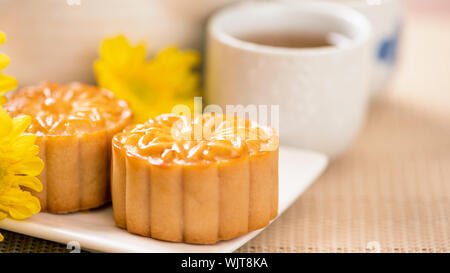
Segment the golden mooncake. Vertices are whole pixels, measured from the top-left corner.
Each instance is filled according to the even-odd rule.
[[[43,185],[43,192],[31,192],[40,199],[42,210],[55,213],[64,213],[93,208],[103,205],[110,200],[109,182],[110,177],[111,140],[113,135],[121,131],[132,122],[132,114],[126,102],[113,97],[113,93],[107,90],[79,83],[73,83],[66,85],[60,85],[56,83],[43,83],[36,86],[25,88],[15,92],[4,106],[6,110],[12,117],[24,114],[32,116],[32,122],[26,132],[38,135],[36,143],[40,149],[39,155],[45,163],[45,167],[39,178]]]
[[[111,187],[114,218],[117,225],[133,233],[162,240],[200,244],[213,244],[220,240],[227,240],[266,226],[278,213],[278,137],[272,128],[261,126],[254,122],[234,117],[210,114],[196,115],[190,117],[171,114],[165,114],[149,120],[146,123],[132,126],[114,136],[112,142],[112,172]]]

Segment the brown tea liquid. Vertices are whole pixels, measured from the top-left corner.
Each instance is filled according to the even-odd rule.
[[[267,32],[265,33],[256,33],[243,35],[238,38],[244,41],[262,45],[277,47],[296,48],[311,48],[322,47],[337,46],[342,43],[349,40],[345,35],[337,33],[312,33],[274,32]]]

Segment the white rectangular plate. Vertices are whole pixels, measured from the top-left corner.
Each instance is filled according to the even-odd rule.
[[[63,215],[58,215],[46,213],[40,213],[24,221],[17,221],[6,219],[0,222],[0,228],[36,237],[66,244],[72,241],[78,242],[83,249],[107,252],[176,252],[180,253],[189,252],[232,252],[260,233],[264,229],[260,229],[234,239],[217,243],[213,245],[198,245],[166,242],[131,234],[115,226],[110,205],[99,209]],[[318,153],[280,146],[279,161],[279,216],[286,210],[323,171],[329,163],[326,156]]]

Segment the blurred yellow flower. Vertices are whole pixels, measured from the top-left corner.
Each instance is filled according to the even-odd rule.
[[[16,88],[18,83],[16,79],[10,76],[1,73],[1,70],[5,69],[9,64],[10,60],[9,57],[4,54],[0,54],[0,104],[3,104],[6,100],[4,96],[2,95],[8,91],[12,90]],[[6,42],[6,34],[0,31],[0,44],[2,44]]]
[[[110,90],[119,98],[128,101],[134,112],[136,122],[142,122],[151,117],[170,111],[174,105],[183,104],[193,107],[193,97],[199,94],[199,73],[194,71],[200,60],[199,54],[194,51],[181,51],[174,47],[169,47],[160,52],[152,60],[146,60],[146,44],[140,43],[133,47],[123,35],[117,37],[105,39],[100,47],[100,58],[94,64],[94,70],[99,86]]]
[[[17,220],[21,220],[27,218],[40,211],[41,207],[39,201],[36,197],[32,196],[30,192],[22,190],[21,186],[37,191],[42,191],[42,184],[37,177],[41,172],[44,166],[43,161],[38,157],[39,147],[35,144],[36,136],[31,134],[22,134],[31,122],[30,116],[21,116],[13,119],[6,113],[4,109],[0,106],[0,221],[8,217]],[[0,242],[4,239],[0,233]]]

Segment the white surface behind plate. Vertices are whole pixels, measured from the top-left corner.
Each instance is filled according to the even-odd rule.
[[[83,249],[108,252],[232,252],[260,233],[263,229],[257,230],[237,238],[212,245],[198,245],[166,242],[131,234],[126,231],[116,227],[113,219],[111,205],[102,208],[85,212],[74,213],[65,215],[57,215],[46,213],[41,213],[23,221],[15,221],[8,219],[0,222],[0,228],[65,244],[71,241],[78,241]],[[284,147],[280,147],[279,162],[279,216],[285,211],[324,170],[328,162],[327,158],[323,154]]]

